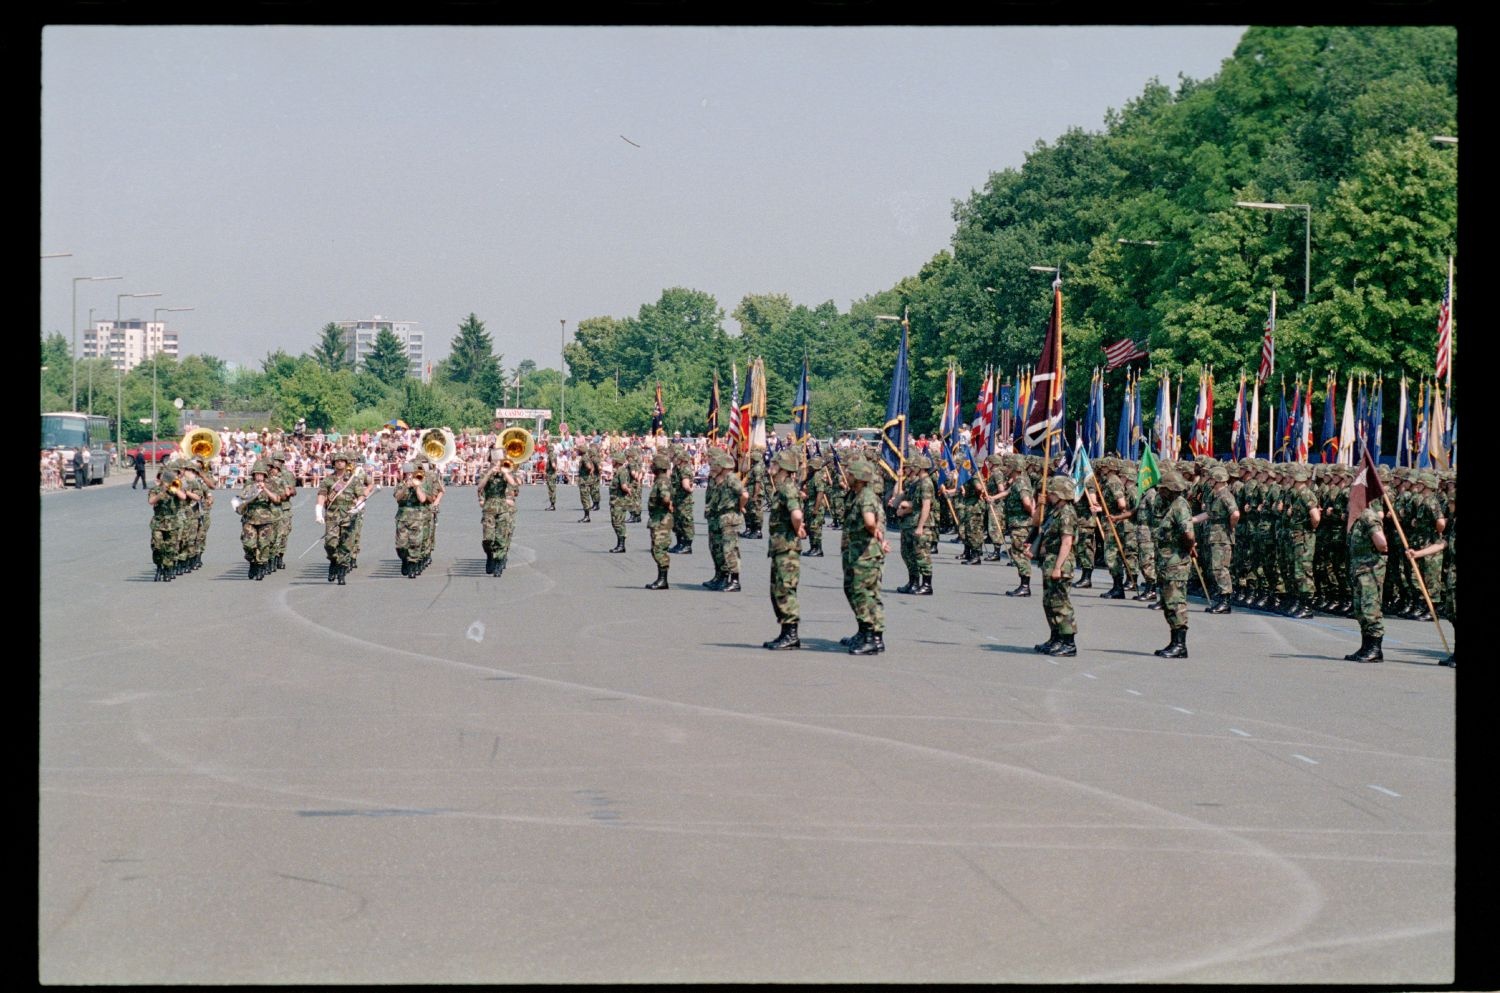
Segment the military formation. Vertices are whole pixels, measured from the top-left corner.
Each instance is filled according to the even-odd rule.
[[[844,590],[858,630],[841,641],[854,655],[884,651],[881,582],[889,527],[896,528],[907,578],[895,593],[930,597],[940,533],[953,533],[959,564],[1008,563],[1018,577],[1009,597],[1031,597],[1033,565],[1041,572],[1042,604],[1051,636],[1035,650],[1060,657],[1077,654],[1073,591],[1089,590],[1101,559],[1112,581],[1103,598],[1142,601],[1163,612],[1169,639],[1157,656],[1187,658],[1188,596],[1202,596],[1215,616],[1247,608],[1306,619],[1319,612],[1356,618],[1362,645],[1345,658],[1366,663],[1383,660],[1384,615],[1431,620],[1430,610],[1456,624],[1456,474],[1446,470],[1378,468],[1393,514],[1377,499],[1351,522],[1348,503],[1357,466],[1274,463],[1264,459],[1163,461],[1154,480],[1135,462],[1113,457],[1097,459],[1081,490],[1065,471],[1043,476],[1041,458],[1016,454],[991,455],[960,484],[921,451],[910,455],[897,479],[864,447],[822,453],[789,447],[770,456],[759,446],[739,458],[711,448],[703,504],[713,576],[701,585],[714,592],[740,592],[740,541],[768,539],[771,604],[780,632],[763,646],[775,651],[800,648],[798,592],[801,555],[823,556],[823,528],[839,531]],[[646,519],[656,577],[646,589],[668,590],[672,556],[693,554],[696,490],[692,455],[682,446],[615,450],[608,492],[615,553],[626,552],[627,525]],[[183,458],[164,464],[148,496],[156,580],[167,581],[200,566],[214,493],[203,459]],[[283,568],[296,485],[278,451],[254,464],[250,480],[234,500],[252,580]],[[323,526],[330,581],[342,585],[357,563],[363,507],[375,488],[353,453],[338,452],[317,493],[315,516]],[[396,548],[404,576],[417,577],[431,562],[444,483],[438,465],[423,456],[404,466],[396,492]],[[522,480],[518,468],[497,449],[477,486],[487,575],[501,576],[508,560]],[[603,453],[588,445],[580,450],[578,482],[584,524],[598,504]],[[549,510],[556,507],[554,477],[548,479]]]

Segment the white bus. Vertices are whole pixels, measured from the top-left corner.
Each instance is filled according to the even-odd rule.
[[[75,412],[61,412],[41,414],[41,449],[49,451],[61,452],[63,484],[74,483],[72,462],[75,452],[82,446],[86,446],[90,454],[88,483],[102,483],[109,473],[111,430],[112,426],[109,417]]]

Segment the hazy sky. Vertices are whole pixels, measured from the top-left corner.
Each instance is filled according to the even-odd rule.
[[[251,365],[273,349],[308,351],[326,322],[374,316],[418,322],[442,358],[459,322],[472,310],[485,322],[508,366],[526,358],[557,367],[560,320],[629,315],[677,284],[713,294],[727,315],[746,293],[780,292],[811,306],[831,299],[840,309],[909,275],[950,242],[952,203],[1073,125],[1094,131],[1152,78],[1212,77],[1242,35],[1242,27],[883,28],[59,27],[43,31],[42,251],[74,254],[41,263],[42,331],[69,331],[73,276],[125,275],[123,282],[78,282],[78,322],[115,315],[117,293],[162,291],[160,299],[123,300],[123,317],[151,318],[152,307],[194,306],[170,318],[184,349]]]

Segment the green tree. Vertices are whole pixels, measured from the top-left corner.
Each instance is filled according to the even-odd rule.
[[[330,372],[315,362],[307,362],[300,366],[280,384],[273,416],[282,429],[289,429],[300,419],[304,418],[310,430],[331,430],[348,419],[355,411],[354,400],[346,385],[337,373]]]
[[[450,410],[435,387],[413,379],[407,379],[403,386],[403,394],[398,417],[414,428],[430,428],[443,426],[450,421]]]
[[[352,369],[354,365],[345,333],[336,323],[330,322],[322,328],[318,343],[310,356],[326,371],[331,373],[344,369]]]
[[[373,347],[365,359],[364,370],[388,386],[400,386],[408,376],[409,362],[405,346],[390,328],[381,328],[376,337]]]
[[[459,326],[457,335],[452,339],[446,369],[446,378],[451,382],[467,386],[475,383],[490,369],[498,370],[501,359],[494,354],[491,336],[486,331],[484,325],[472,311]]]

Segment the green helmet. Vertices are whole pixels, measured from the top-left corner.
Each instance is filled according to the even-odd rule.
[[[1054,496],[1064,501],[1071,502],[1074,498],[1074,484],[1071,476],[1061,475],[1056,475],[1049,478],[1047,491],[1050,496]]]
[[[867,483],[874,483],[877,479],[877,471],[874,465],[867,461],[859,460],[850,463],[847,469],[847,475],[851,480]]]
[[[255,461],[251,468],[251,474],[269,474],[269,467],[265,460],[261,459]]]

